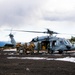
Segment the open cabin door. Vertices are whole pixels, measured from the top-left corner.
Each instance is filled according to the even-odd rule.
[[[41,44],[41,49],[44,50],[48,49],[48,44],[50,47],[50,41],[42,41]]]

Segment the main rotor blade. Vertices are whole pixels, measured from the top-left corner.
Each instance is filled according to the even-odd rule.
[[[11,30],[14,31],[25,32],[37,33],[47,33],[47,32],[35,31],[31,31],[19,30]]]
[[[50,30],[44,31],[46,32],[36,31],[32,31],[20,30],[11,30],[14,31],[25,32],[36,33],[41,33],[52,34],[50,35],[55,34],[60,34],[58,33]]]
[[[13,31],[24,32],[37,33],[44,33],[52,35],[53,34],[58,34],[71,35],[75,35],[75,34],[70,34],[64,33],[60,33],[52,31],[47,28],[46,30],[48,30],[44,32],[40,31],[32,31],[20,30],[12,30]],[[12,31],[8,29],[7,29],[4,30],[8,31]]]

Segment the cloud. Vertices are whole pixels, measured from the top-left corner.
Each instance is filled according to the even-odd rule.
[[[33,25],[31,26],[36,26],[41,23],[43,26],[45,21],[48,25],[48,21],[59,21],[57,22],[64,21],[75,21],[75,8],[74,10],[75,6],[75,1],[73,0],[69,1],[71,0],[62,0],[64,1],[56,0],[58,1],[54,0],[36,0],[38,1],[32,0],[0,0],[0,26],[7,26],[11,27],[11,26],[13,27],[18,26],[22,27],[20,26],[28,26]]]
[[[62,33],[74,33],[75,29],[75,0],[61,0],[63,1],[59,0],[0,0],[0,28],[10,29],[10,28],[30,30],[45,31],[45,28],[48,28],[57,32]],[[23,36],[25,35],[29,37],[30,39],[29,35],[30,36],[30,34],[28,35],[29,34],[23,34]],[[34,36],[32,37],[39,35],[37,34],[32,35],[31,33],[31,37]],[[19,37],[19,35],[21,34],[16,35]],[[22,32],[21,35],[22,37]],[[41,33],[40,35],[42,35]],[[17,38],[19,39],[21,38]]]
[[[22,25],[26,24],[30,24],[34,21],[35,23],[35,19],[40,18],[38,16],[40,15],[37,13],[40,13],[41,4],[42,4],[46,1],[44,0],[40,0],[42,1],[38,0],[38,1],[33,0],[29,1],[31,0],[0,0],[0,26],[4,25],[5,26],[6,25],[11,26],[15,25],[13,26],[19,25],[17,26],[24,24]]]
[[[54,21],[75,21],[75,12],[74,14],[75,10],[74,12],[72,11],[73,12],[68,13],[70,12],[63,12],[65,13],[59,12],[48,12],[44,13],[43,19],[45,20]]]
[[[63,1],[59,0],[49,0],[45,5],[43,14],[43,18],[44,20],[55,21],[60,21],[58,22],[63,21],[75,21],[75,1],[73,0],[61,0]]]

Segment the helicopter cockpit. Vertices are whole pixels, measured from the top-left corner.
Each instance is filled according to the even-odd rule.
[[[69,45],[73,46],[72,45],[72,44],[69,40],[65,39],[67,40],[64,40],[64,44]]]

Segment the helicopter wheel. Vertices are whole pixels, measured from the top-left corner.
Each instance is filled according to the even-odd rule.
[[[59,54],[62,54],[64,52],[61,50],[59,50]]]
[[[55,52],[52,50],[51,53],[52,54]]]
[[[54,52],[55,51],[51,50],[50,49],[49,54],[53,54]]]

